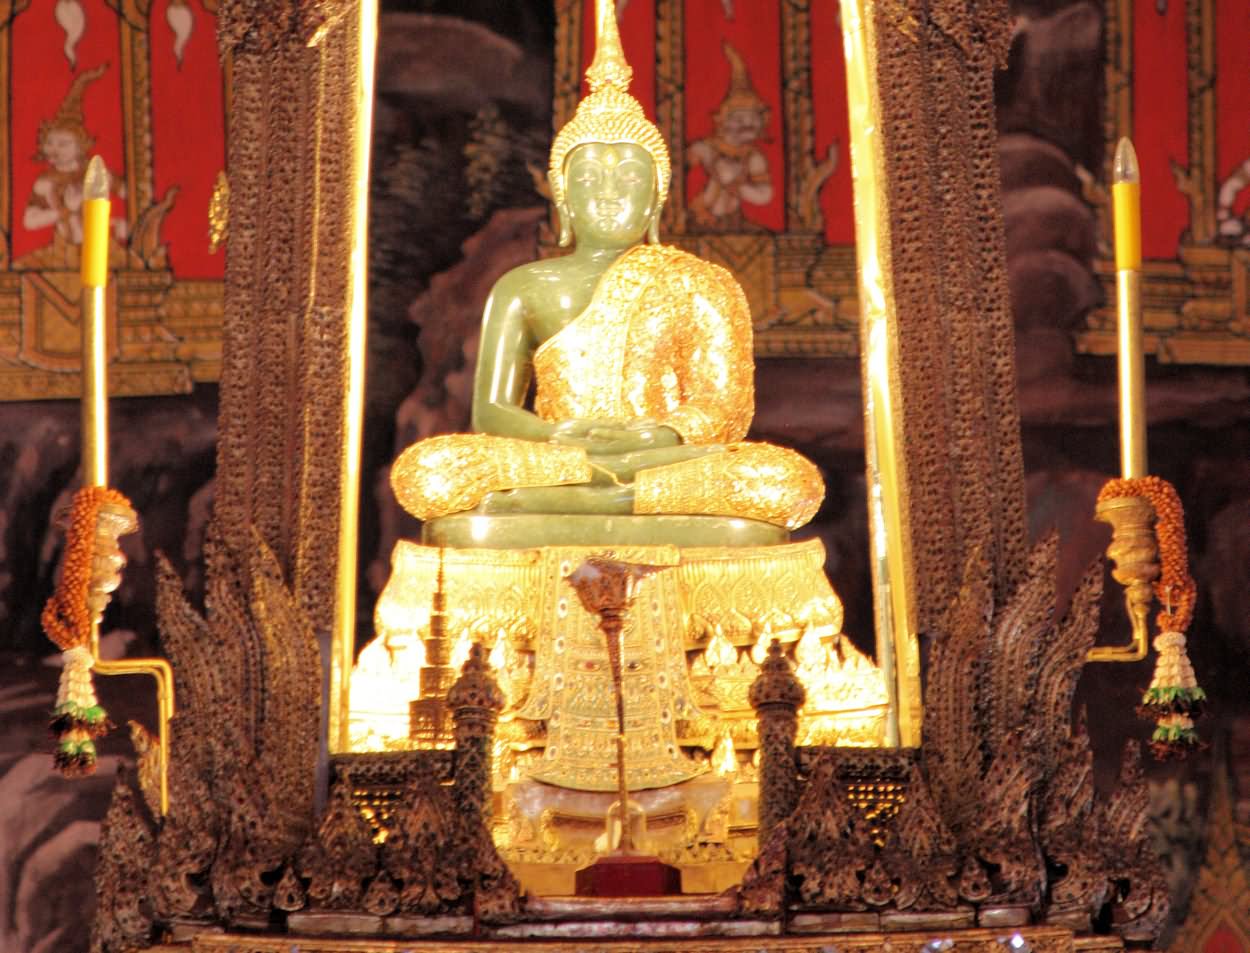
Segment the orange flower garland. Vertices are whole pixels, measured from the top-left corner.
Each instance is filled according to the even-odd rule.
[[[68,776],[93,773],[96,761],[94,740],[110,728],[107,716],[96,700],[90,673],[94,661],[90,641],[92,618],[88,601],[95,557],[96,529],[100,508],[108,503],[130,509],[130,502],[117,490],[93,486],[81,488],[75,495],[67,521],[65,554],[59,584],[45,606],[41,618],[44,632],[63,652],[63,669],[51,726],[59,740],[55,760],[58,769]]]
[[[1196,598],[1196,585],[1189,573],[1186,535],[1183,507],[1175,488],[1161,477],[1149,476],[1138,479],[1114,479],[1107,482],[1099,493],[1098,501],[1129,496],[1146,497],[1156,513],[1156,533],[1162,573],[1153,586],[1161,607],[1156,619],[1159,631],[1185,631],[1191,622]]]
[[[1196,600],[1196,585],[1189,571],[1183,507],[1175,488],[1167,481],[1154,476],[1135,479],[1114,479],[1105,484],[1099,495],[1099,501],[1130,496],[1143,497],[1150,502],[1156,517],[1155,532],[1160,562],[1160,576],[1152,586],[1161,606],[1155,618],[1159,634],[1154,643],[1158,654],[1154,676],[1138,710],[1142,715],[1157,720],[1151,746],[1157,757],[1181,756],[1199,743],[1191,719],[1200,713],[1207,696],[1197,684],[1186,650],[1185,632],[1192,621]]]

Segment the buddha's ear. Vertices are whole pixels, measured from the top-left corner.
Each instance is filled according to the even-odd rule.
[[[652,215],[648,224],[646,239],[649,244],[660,244],[659,228],[662,209],[662,203],[658,203]]]
[[[555,208],[559,227],[558,246],[563,248],[571,245],[573,239],[570,213],[567,202],[567,194],[561,186],[554,171],[549,170],[547,176],[551,196],[562,195],[563,199],[555,204]]]

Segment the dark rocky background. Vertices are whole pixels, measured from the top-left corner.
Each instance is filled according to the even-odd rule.
[[[390,497],[386,467],[397,451],[422,435],[465,428],[479,314],[491,283],[508,268],[533,258],[546,217],[531,171],[543,166],[550,133],[550,81],[554,16],[550,4],[465,0],[384,2],[374,166],[369,366],[362,523],[361,624],[367,630],[373,598],[385,580],[392,542],[416,529]],[[1086,195],[1091,171],[1102,169],[1101,6],[1088,0],[1014,0],[1017,30],[1008,69],[999,78],[1000,149],[1032,532],[1058,527],[1062,537],[1061,590],[1106,546],[1108,529],[1090,519],[1097,490],[1118,468],[1114,362],[1073,354],[1072,333],[1101,295],[1089,264],[1101,239]],[[114,772],[131,755],[122,731],[107,739],[96,778],[64,782],[50,768],[50,740],[42,729],[57,681],[37,616],[52,586],[60,544],[50,522],[77,485],[78,407],[71,403],[0,404],[0,812],[0,952],[85,951],[94,851]],[[1250,823],[1250,520],[1250,373],[1243,369],[1160,366],[1148,365],[1151,469],[1176,483],[1187,508],[1191,555],[1201,594],[1191,639],[1193,662],[1215,708],[1202,730],[1220,752],[1232,750],[1237,817]],[[185,397],[113,402],[113,478],[142,514],[142,533],[124,540],[131,563],[107,621],[114,651],[159,652],[153,617],[153,558],[159,549],[178,567],[195,599],[201,587],[200,548],[213,494],[216,388],[204,385]],[[822,465],[830,491],[814,529],[829,547],[829,573],[847,605],[847,629],[866,645],[871,643],[858,370],[855,360],[761,361],[755,436],[795,446]],[[1178,914],[1183,915],[1200,854],[1212,758],[1153,768],[1157,840],[1168,857]],[[1100,783],[1110,783],[1124,740],[1149,736],[1131,711],[1151,672],[1145,664],[1089,667],[1080,686],[1097,752]],[[115,721],[152,717],[143,679],[102,680],[100,692]],[[1128,625],[1115,584],[1105,598],[1102,642],[1123,641]]]

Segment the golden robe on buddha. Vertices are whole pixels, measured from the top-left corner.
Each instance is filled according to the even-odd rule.
[[[548,422],[581,419],[651,419],[676,431],[687,445],[722,445],[724,451],[636,472],[634,513],[723,515],[755,519],[794,529],[812,519],[823,497],[823,483],[816,467],[793,451],[763,443],[741,442],[749,427],[754,407],[752,326],[745,295],[728,271],[673,247],[641,244],[623,255],[604,273],[586,310],[540,346],[532,357],[536,383],[534,412]],[[430,438],[412,446],[397,459],[391,479],[403,507],[423,520],[471,509],[489,492],[513,488],[588,483],[594,478],[594,460],[584,449],[488,434],[458,434]]]

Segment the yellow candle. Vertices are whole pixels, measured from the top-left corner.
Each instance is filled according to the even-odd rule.
[[[108,173],[101,159],[96,155],[89,164],[84,181],[84,200],[82,208],[83,240],[81,259],[82,300],[81,307],[82,331],[82,449],[84,485],[108,486],[106,343],[106,290],[108,278],[108,239],[110,210]]]
[[[1112,188],[1116,269],[1140,269],[1142,261],[1141,240],[1141,224],[1140,175],[1135,149],[1127,137],[1120,139],[1116,149],[1113,165],[1113,183]]]
[[[108,281],[108,244],[110,209],[108,173],[102,160],[96,155],[89,163],[84,181],[84,200],[82,210],[83,240],[81,259],[81,279],[84,286],[93,287],[106,286]]]
[[[1128,138],[1121,138],[1114,157],[1112,186],[1117,294],[1118,377],[1119,383],[1121,471],[1125,479],[1147,476],[1144,349],[1140,287],[1141,247],[1140,175],[1135,151]]]

